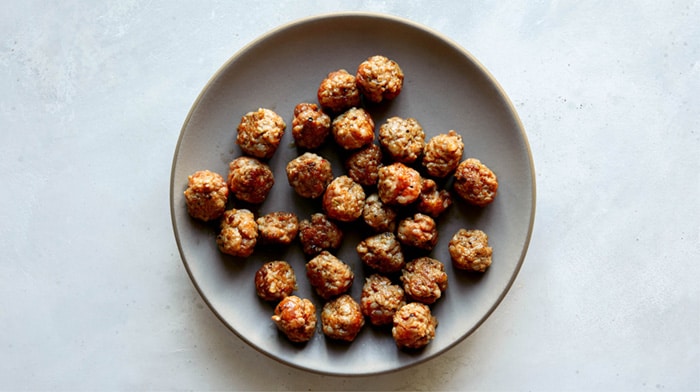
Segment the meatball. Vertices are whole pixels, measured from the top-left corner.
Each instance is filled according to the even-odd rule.
[[[491,265],[493,249],[488,244],[488,237],[486,233],[480,230],[472,230],[460,229],[452,238],[449,243],[449,252],[455,268],[465,270],[483,272]]]
[[[498,189],[498,183],[496,175],[485,165],[475,158],[468,158],[459,164],[455,172],[453,188],[458,195],[466,201],[477,206],[484,207],[493,202]]]
[[[197,171],[188,177],[188,186],[184,193],[186,205],[189,214],[194,218],[204,221],[209,221],[219,218],[225,211],[229,193],[229,190],[225,181],[221,175],[207,170],[202,171]]]
[[[404,267],[404,259],[400,244],[393,233],[389,232],[385,232],[366,238],[357,245],[356,250],[364,264],[373,269],[381,273],[391,273],[399,271]]]
[[[217,244],[221,252],[234,256],[241,257],[246,257],[251,255],[257,242],[258,232],[253,213],[245,209],[232,209],[224,212],[220,227],[220,231],[216,239]]]
[[[288,339],[294,342],[308,342],[313,336],[315,331],[317,319],[315,307],[311,301],[292,295],[285,298],[276,306],[272,320],[277,325],[278,329],[284,333]]]
[[[333,180],[333,175],[330,161],[314,153],[307,152],[298,157],[291,160],[286,167],[286,172],[289,184],[295,191],[299,195],[306,198],[316,198],[322,195],[328,185]]]
[[[323,251],[306,263],[306,271],[309,282],[319,296],[325,299],[328,299],[345,293],[353,283],[354,275],[349,265],[348,265],[327,251]]]
[[[337,298],[326,303],[323,307],[321,314],[322,330],[324,334],[330,338],[348,342],[352,342],[356,337],[364,325],[364,318],[361,312],[359,304],[349,295],[345,294]]]
[[[417,213],[412,217],[408,217],[402,220],[398,226],[397,232],[399,240],[402,244],[425,250],[432,250],[438,242],[438,233],[436,223],[430,216],[421,213]]]
[[[317,91],[317,97],[321,107],[335,113],[339,113],[352,107],[359,106],[361,101],[359,89],[357,88],[355,76],[351,75],[344,68],[336,71],[329,73],[325,79],[321,82]]]
[[[368,112],[361,108],[353,107],[335,118],[332,123],[332,132],[334,139],[338,145],[347,150],[359,149],[370,144],[374,141],[374,133],[375,125],[373,120]]]
[[[421,183],[421,193],[417,205],[417,210],[422,213],[429,215],[435,218],[437,217],[447,210],[452,205],[452,198],[449,192],[444,189],[438,189],[437,184],[432,179],[423,179]]]
[[[398,310],[393,318],[393,322],[392,335],[398,347],[402,349],[419,349],[424,347],[434,339],[436,327],[438,323],[436,318],[432,315],[429,307],[425,304],[413,302],[405,305]]]
[[[288,212],[272,212],[258,218],[257,222],[260,238],[262,242],[275,244],[288,245],[295,239],[299,230],[298,218],[294,213]]]
[[[412,203],[418,199],[421,191],[421,177],[418,171],[399,162],[380,168],[378,172],[378,182],[377,184],[379,197],[385,204],[402,205],[407,205]]]
[[[376,185],[378,178],[378,172],[382,159],[382,155],[380,147],[374,144],[370,144],[370,145],[360,150],[355,152],[346,160],[345,165],[346,171],[348,176],[358,183],[365,186],[371,186]]]
[[[393,284],[389,278],[377,274],[373,274],[366,279],[362,289],[360,307],[363,315],[367,317],[372,325],[384,325],[392,323],[393,317],[397,310],[405,304],[403,289],[398,285]]]
[[[374,231],[381,232],[393,232],[396,227],[396,222],[397,212],[392,207],[385,204],[380,199],[378,194],[375,193],[366,198],[363,210],[363,219],[367,225],[371,227]]]
[[[429,257],[420,257],[406,264],[402,272],[400,279],[407,297],[426,304],[431,304],[441,297],[443,291],[447,290],[448,281],[448,277],[445,271],[444,264],[437,260]]]
[[[279,145],[285,131],[286,125],[282,118],[272,110],[261,108],[254,112],[249,112],[243,116],[238,127],[237,143],[245,154],[262,159],[268,159],[273,156]]]
[[[312,215],[310,220],[302,220],[299,225],[299,238],[302,245],[303,252],[308,255],[314,255],[319,253],[324,250],[330,250],[337,249],[342,242],[343,234],[340,228],[323,214],[316,213]]]
[[[284,261],[272,261],[264,264],[255,274],[255,285],[257,295],[264,300],[269,301],[278,301],[292,294],[297,287],[295,274],[290,264]]]
[[[259,204],[265,200],[274,183],[274,176],[269,166],[254,158],[248,157],[240,157],[233,160],[229,165],[228,184],[231,194],[237,199],[248,203]]]
[[[316,104],[310,103],[300,103],[295,107],[294,112],[292,135],[298,147],[311,150],[318,148],[323,144],[330,133],[331,121],[330,117],[321,110]]]
[[[359,90],[368,100],[373,102],[378,103],[384,100],[392,100],[400,94],[403,85],[404,75],[398,64],[394,61],[380,55],[376,55],[369,58],[361,63],[358,67],[356,75],[356,79]]]
[[[348,222],[354,221],[360,217],[364,206],[365,194],[362,186],[356,183],[347,176],[340,176],[333,180],[328,186],[323,196],[322,206],[328,217],[339,221]]]
[[[452,129],[446,134],[437,135],[430,139],[424,149],[422,164],[425,168],[428,175],[439,178],[445,178],[454,171],[461,161],[464,148],[464,144],[461,136]]]
[[[422,155],[425,144],[425,134],[421,125],[414,118],[408,118],[392,117],[379,127],[379,143],[393,161],[405,163],[409,164],[414,162]]]

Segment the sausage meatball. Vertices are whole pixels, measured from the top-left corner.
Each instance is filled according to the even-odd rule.
[[[233,160],[229,165],[228,184],[231,193],[236,199],[250,203],[259,204],[265,200],[274,183],[274,176],[269,166],[254,158],[248,157],[240,157]]]
[[[418,171],[399,162],[380,168],[378,172],[378,182],[377,184],[379,197],[384,203],[392,205],[407,205],[412,203],[418,199],[421,191],[421,177]]]
[[[345,222],[354,221],[360,217],[364,206],[365,194],[362,186],[356,183],[347,176],[341,176],[334,179],[328,186],[323,196],[322,205],[323,209],[330,218]]]
[[[321,110],[316,104],[310,103],[299,103],[294,110],[294,117],[292,123],[292,135],[297,146],[301,148],[312,150],[321,146],[325,141],[330,132],[331,121],[330,117]]]
[[[398,310],[393,318],[393,322],[392,335],[398,347],[402,349],[419,349],[424,347],[434,339],[436,327],[438,323],[436,318],[432,315],[429,307],[425,304],[413,302],[405,305]]]
[[[402,272],[400,279],[407,297],[419,302],[427,304],[431,304],[441,297],[443,291],[447,290],[448,281],[448,277],[445,271],[444,264],[437,260],[429,257],[420,257],[406,264]]]
[[[432,179],[423,179],[421,185],[421,193],[417,205],[417,210],[422,213],[429,215],[435,218],[439,216],[451,206],[452,202],[452,198],[449,192],[444,189],[438,189],[437,184]]]
[[[400,94],[403,85],[404,75],[401,69],[397,63],[383,56],[377,55],[369,58],[361,63],[358,67],[356,75],[357,84],[362,94],[369,100],[373,102],[378,103],[384,100],[391,100]]]
[[[491,265],[493,250],[488,244],[488,238],[487,234],[480,230],[472,230],[460,229],[452,238],[449,243],[449,252],[455,268],[465,270],[483,272]]]
[[[297,287],[295,274],[290,264],[284,261],[272,261],[264,264],[261,268],[256,271],[255,278],[255,285],[257,295],[264,300],[269,301],[278,301],[292,294]]]
[[[475,158],[469,158],[460,163],[455,172],[453,188],[458,195],[466,201],[477,206],[484,207],[493,202],[496,196],[498,188],[498,181],[496,175],[485,165]]]
[[[389,232],[385,232],[366,238],[357,245],[356,250],[364,264],[373,269],[381,273],[391,273],[399,271],[404,267],[404,259],[400,244],[393,233]]]
[[[289,184],[295,191],[299,195],[306,198],[316,198],[322,195],[326,188],[333,178],[333,175],[330,161],[314,153],[307,152],[298,157],[291,160],[286,167],[286,172]]]
[[[222,176],[216,173],[206,170],[202,171],[197,171],[188,177],[188,186],[184,193],[186,205],[189,214],[194,218],[204,221],[209,221],[219,218],[225,211],[229,193],[228,187]]]
[[[282,118],[272,110],[261,108],[254,112],[250,112],[243,116],[238,127],[237,143],[245,154],[262,159],[268,159],[273,156],[279,145],[285,131],[286,125]]]
[[[414,118],[408,118],[392,117],[379,127],[379,142],[384,150],[386,151],[392,160],[396,162],[411,163],[415,162],[422,154],[425,144],[425,134],[421,125]]]
[[[346,171],[348,176],[358,183],[365,186],[372,186],[376,184],[378,179],[378,172],[382,159],[382,155],[380,147],[374,144],[370,144],[370,145],[360,150],[355,152],[346,160],[345,165]]]
[[[306,272],[309,282],[319,296],[325,299],[328,299],[344,293],[349,289],[353,282],[354,274],[348,265],[327,251],[323,251],[306,263]]]
[[[399,222],[397,232],[399,240],[402,244],[425,250],[432,250],[438,242],[438,232],[436,222],[429,216],[421,213],[417,213],[412,217],[408,217]]]
[[[367,317],[372,325],[384,325],[392,323],[393,317],[397,310],[405,304],[403,289],[398,285],[393,284],[389,278],[377,274],[373,274],[366,279],[362,289],[360,307],[363,315]]]
[[[322,332],[330,338],[350,342],[354,340],[364,325],[364,318],[361,312],[359,304],[349,295],[345,294],[337,298],[326,303],[323,307],[321,314]]]
[[[342,242],[343,234],[340,228],[323,214],[319,213],[314,213],[309,220],[302,220],[299,225],[299,238],[302,245],[303,252],[308,255],[314,255],[319,253],[324,250],[330,250],[337,249]]]
[[[260,238],[262,242],[275,244],[288,245],[296,238],[299,228],[297,216],[293,213],[289,212],[271,212],[258,218],[257,222]]]
[[[366,198],[363,210],[363,219],[367,225],[371,227],[374,231],[381,232],[393,232],[396,227],[396,222],[397,212],[390,206],[383,203],[377,194],[375,193]]]
[[[361,101],[359,89],[357,88],[355,76],[350,74],[345,69],[341,69],[336,71],[329,73],[325,79],[321,82],[317,91],[317,97],[321,107],[335,113],[339,113],[352,107],[359,106]]]
[[[277,326],[279,330],[285,334],[290,341],[294,342],[307,342],[312,338],[315,332],[317,320],[316,309],[312,301],[291,295],[284,298],[275,308],[272,320]]]
[[[425,147],[422,164],[425,168],[428,175],[439,178],[445,178],[454,171],[461,161],[464,148],[464,144],[461,136],[452,129],[446,134],[437,135],[430,139]]]
[[[220,231],[216,238],[217,244],[221,252],[234,256],[241,257],[246,257],[252,254],[257,241],[258,234],[257,225],[255,221],[253,213],[245,209],[232,209],[224,212],[220,226]]]
[[[361,108],[353,107],[335,118],[332,123],[332,132],[334,139],[338,145],[347,150],[359,149],[370,144],[374,141],[374,133],[375,125],[373,120],[368,112]]]

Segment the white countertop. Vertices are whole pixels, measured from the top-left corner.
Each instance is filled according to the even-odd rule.
[[[696,1],[658,2],[641,0],[630,6],[606,2],[448,2],[309,2],[309,7],[290,2],[174,2],[169,1],[72,2],[17,1],[4,4],[0,19],[0,174],[5,190],[0,196],[0,354],[0,390],[230,390],[281,390],[380,389],[423,390],[700,390],[700,23],[700,4]],[[406,370],[372,377],[342,378],[313,374],[282,365],[252,349],[229,331],[208,309],[189,280],[176,247],[169,212],[169,178],[175,144],[190,106],[213,73],[231,56],[254,38],[280,25],[307,16],[342,10],[378,11],[410,19],[448,36],[475,55],[499,81],[518,111],[529,137],[537,175],[537,214],[529,251],[515,284],[495,313],[471,336],[440,357]]]

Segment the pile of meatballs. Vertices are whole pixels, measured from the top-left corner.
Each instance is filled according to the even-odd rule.
[[[302,221],[292,212],[279,211],[257,216],[247,208],[228,208],[230,198],[254,205],[263,203],[275,183],[272,171],[266,162],[275,154],[286,128],[284,119],[271,110],[262,108],[244,115],[238,125],[236,142],[243,154],[230,162],[227,178],[207,170],[197,171],[188,177],[188,187],[184,192],[188,213],[197,220],[218,222],[217,245],[221,252],[241,258],[250,257],[258,243],[299,246],[307,257],[305,264],[307,281],[324,302],[320,315],[322,331],[328,338],[352,342],[366,323],[389,328],[397,346],[402,349],[421,349],[434,338],[437,322],[430,308],[447,288],[448,280],[444,263],[429,256],[438,239],[438,220],[453,203],[453,197],[479,207],[485,207],[494,201],[498,188],[497,176],[476,158],[462,159],[464,144],[461,135],[452,130],[426,140],[422,125],[414,118],[389,117],[376,131],[374,121],[365,107],[394,99],[401,93],[405,75],[396,62],[378,54],[362,62],[354,75],[343,69],[328,73],[317,89],[318,103],[300,103],[295,107],[291,130],[294,141],[301,154],[286,164],[287,182],[299,196],[318,201],[320,210]],[[267,261],[253,276],[257,295],[275,306],[271,319],[288,339],[294,342],[308,342],[317,331],[317,310],[311,299],[296,297],[297,278],[290,264],[281,260]],[[486,233],[480,230],[461,228],[449,240],[449,252],[454,268],[484,273],[491,264],[492,252]],[[366,276],[359,301],[348,293],[356,274],[349,265],[334,254],[343,240],[341,223],[360,222],[370,234],[356,245],[357,256],[371,273]],[[325,143],[334,143],[344,154],[344,174],[334,178],[330,161],[315,152]],[[438,186],[448,178],[452,179],[449,190]],[[407,253],[420,255],[410,260],[403,259]]]

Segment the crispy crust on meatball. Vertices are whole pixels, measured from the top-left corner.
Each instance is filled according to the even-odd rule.
[[[222,176],[208,170],[203,170],[194,173],[188,177],[188,186],[184,193],[188,213],[194,218],[204,221],[209,221],[219,218],[225,211],[229,193],[228,186]]]
[[[456,169],[462,158],[464,148],[464,144],[461,136],[452,129],[446,134],[439,134],[430,139],[424,149],[424,155],[422,160],[422,164],[425,168],[428,175],[438,178],[442,178],[446,177]]]
[[[283,119],[276,113],[269,109],[261,108],[256,111],[247,113],[242,117],[237,129],[238,133],[236,141],[244,153],[251,156],[262,159],[268,159],[273,156],[279,145],[285,131],[286,125]]]
[[[497,176],[485,165],[475,158],[468,158],[458,165],[455,174],[453,188],[458,195],[466,201],[477,206],[484,207],[493,202],[496,196],[498,188],[498,183]]]
[[[349,108],[354,107],[359,105],[361,101],[359,89],[357,88],[355,76],[350,74],[345,69],[341,69],[329,73],[326,78],[322,80],[317,91],[317,98],[321,107],[334,113],[339,113]]]
[[[288,182],[295,192],[301,196],[307,198],[316,198],[321,196],[330,182],[332,181],[333,177],[332,169],[330,161],[314,153],[307,152],[293,159],[287,164],[286,171]]]
[[[480,230],[472,230],[460,229],[452,238],[449,243],[449,252],[455,268],[465,270],[481,272],[485,272],[492,262],[493,249],[488,244],[488,237],[486,233]]]
[[[369,100],[373,102],[378,103],[384,100],[392,100],[400,94],[403,85],[404,75],[402,70],[396,62],[380,55],[376,55],[369,58],[361,63],[358,67],[356,75],[356,81],[361,93]]]
[[[362,215],[362,211],[364,206],[365,194],[362,186],[356,183],[349,176],[341,176],[334,179],[327,187],[322,200],[322,208],[330,218],[345,222],[350,222],[356,220]]]
[[[256,292],[259,297],[266,301],[278,301],[292,294],[297,287],[296,278],[293,270],[290,264],[285,261],[278,261],[271,261],[266,263],[257,270],[255,276],[255,282]]]
[[[364,318],[361,312],[359,304],[349,295],[345,294],[337,298],[326,303],[323,308],[321,314],[322,330],[324,334],[330,338],[343,341],[352,342],[356,337],[364,325]]]
[[[397,310],[405,304],[403,289],[398,285],[393,284],[389,278],[377,274],[373,274],[366,279],[362,289],[360,303],[361,311],[369,320],[372,325],[384,325],[392,323],[393,317]]]
[[[306,263],[306,272],[309,282],[319,296],[325,299],[328,299],[342,294],[348,291],[353,282],[354,274],[348,265],[327,251],[323,251]]]
[[[236,199],[250,203],[257,204],[263,203],[274,184],[274,176],[269,166],[254,158],[242,156],[235,159],[229,164],[228,185],[231,193]]]
[[[272,320],[277,326],[279,330],[285,334],[290,341],[297,342],[307,342],[312,338],[315,332],[317,320],[316,309],[311,301],[293,295],[286,297],[276,306]]]
[[[374,133],[375,125],[373,120],[368,112],[362,108],[353,107],[348,110],[337,117],[332,122],[332,132],[335,142],[341,147],[346,150],[352,150],[361,148],[370,144],[374,141],[375,134]]]
[[[356,251],[365,265],[381,273],[391,273],[399,271],[404,267],[404,259],[400,244],[393,233],[389,232],[385,232],[367,238],[361,241],[356,247]]]
[[[397,231],[399,241],[405,245],[425,250],[432,250],[438,242],[438,232],[436,223],[430,216],[421,213],[417,213],[412,217],[408,217],[400,221]]]
[[[423,179],[421,185],[421,193],[417,205],[417,210],[422,213],[429,215],[435,218],[437,217],[447,210],[452,205],[452,198],[449,192],[444,189],[438,189],[436,182],[431,179]]]
[[[318,105],[311,103],[299,103],[294,110],[294,117],[292,123],[292,135],[298,147],[311,150],[318,148],[323,144],[330,133],[331,121],[330,117],[319,108]]]
[[[345,165],[346,171],[348,176],[358,183],[365,186],[372,186],[376,184],[378,180],[378,170],[381,165],[382,157],[381,148],[373,143],[368,146],[355,152],[346,160]]]
[[[413,300],[427,304],[431,304],[438,300],[447,288],[448,284],[448,278],[443,263],[435,259],[428,257],[420,257],[406,264],[402,272],[400,279],[402,283],[405,294]]]
[[[377,185],[379,197],[384,203],[392,205],[407,205],[412,203],[418,199],[421,191],[421,177],[419,172],[403,163],[397,162],[380,168],[378,172],[378,181]]]
[[[324,250],[330,250],[337,249],[340,245],[343,238],[343,234],[340,228],[323,214],[319,213],[314,213],[309,220],[302,220],[299,225],[299,238],[302,245],[303,252],[308,255],[314,255],[319,253]]]
[[[414,162],[422,155],[425,144],[425,134],[421,125],[413,118],[390,117],[379,129],[379,143],[393,161],[405,163],[409,164]]]
[[[234,256],[241,257],[246,257],[252,254],[256,244],[258,235],[257,225],[255,221],[253,213],[246,209],[232,209],[224,212],[220,226],[220,231],[216,238],[217,244],[221,252]]]
[[[390,206],[383,203],[377,194],[375,193],[366,198],[363,210],[363,221],[376,232],[393,232],[396,227],[396,222],[397,212]]]
[[[298,218],[294,213],[288,212],[277,211],[258,217],[257,221],[260,238],[262,242],[275,244],[288,245],[296,238],[299,229]]]
[[[419,349],[424,347],[434,339],[435,335],[435,331],[438,323],[436,318],[432,315],[430,309],[427,305],[420,303],[413,302],[407,304],[399,309],[395,314],[393,318],[393,322],[392,335],[398,347],[402,349]]]

